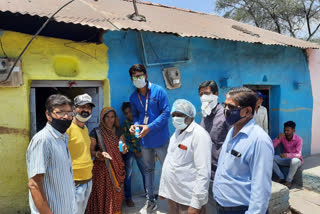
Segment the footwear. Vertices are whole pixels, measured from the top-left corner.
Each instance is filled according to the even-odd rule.
[[[125,200],[127,207],[134,207],[135,205],[132,199],[127,199]]]
[[[285,182],[284,185],[288,187],[290,190],[291,186],[291,182]]]
[[[146,211],[147,209],[147,214],[150,214],[156,211],[158,207],[157,208],[157,204],[155,200],[153,201],[147,200],[146,204],[147,206]]]

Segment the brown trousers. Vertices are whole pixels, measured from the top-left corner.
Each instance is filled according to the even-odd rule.
[[[188,214],[188,210],[189,206],[183,205],[175,202],[169,199],[168,200],[168,208],[169,214]],[[206,207],[205,205],[201,208],[200,213],[201,214],[206,214]]]

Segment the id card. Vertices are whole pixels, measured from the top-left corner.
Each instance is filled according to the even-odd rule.
[[[143,124],[144,122],[144,125],[147,125],[148,123],[149,118],[150,117],[146,116],[144,118]]]

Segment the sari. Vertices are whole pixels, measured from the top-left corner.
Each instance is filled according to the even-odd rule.
[[[100,131],[103,141],[107,151],[113,159],[108,163],[110,163],[112,174],[114,181],[115,187],[110,177],[105,161],[94,160],[94,164],[92,173],[93,175],[92,179],[93,183],[92,190],[88,203],[86,211],[87,214],[120,214],[124,195],[123,189],[123,185],[125,177],[125,166],[120,152],[118,147],[118,143],[121,137],[113,133],[112,129],[110,129],[105,125],[103,120],[105,115],[111,111],[115,112],[115,122],[116,134],[120,127],[118,118],[114,109],[110,107],[105,107],[102,111],[100,115],[100,123],[98,128]],[[98,139],[96,141],[100,151],[102,152]],[[122,189],[120,190],[116,190],[115,186]]]

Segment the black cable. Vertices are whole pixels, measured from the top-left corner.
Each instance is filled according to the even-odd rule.
[[[72,0],[68,2],[61,7],[46,20],[46,21],[37,32],[36,32],[28,43],[18,57],[11,68],[10,69],[8,74],[5,80],[0,81],[0,83],[5,82],[8,80],[13,70],[17,63],[20,59],[31,43],[34,39],[43,29],[53,17],[65,7],[74,1],[76,0]]]

